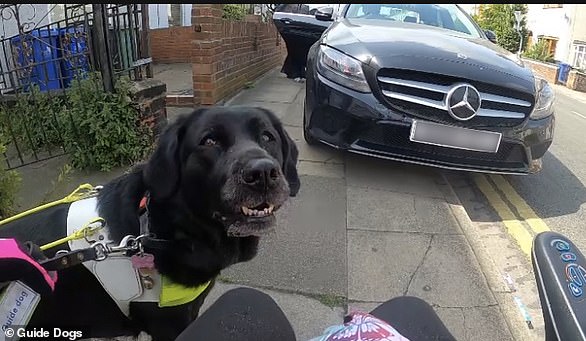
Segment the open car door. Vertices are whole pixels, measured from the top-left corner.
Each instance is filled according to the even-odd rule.
[[[276,8],[273,15],[273,20],[279,32],[287,46],[288,55],[281,71],[286,74],[288,78],[305,78],[305,65],[309,49],[321,36],[324,31],[332,24],[335,19],[336,11],[341,6],[339,4],[329,5],[307,4],[279,4]],[[316,16],[318,9],[326,7],[330,8],[329,13],[320,17]]]

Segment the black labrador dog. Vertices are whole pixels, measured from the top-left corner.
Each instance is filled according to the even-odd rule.
[[[160,137],[154,153],[146,163],[136,166],[128,173],[106,184],[98,195],[98,211],[105,220],[110,232],[110,239],[118,244],[125,235],[139,235],[139,206],[146,193],[150,194],[148,208],[151,232],[164,241],[148,249],[149,244],[145,242],[145,249],[154,255],[155,266],[159,273],[182,285],[194,286],[214,280],[221,270],[233,264],[250,260],[256,255],[260,236],[274,228],[276,221],[274,213],[283,205],[289,196],[295,196],[301,186],[296,167],[298,150],[277,117],[267,109],[235,106],[202,108],[178,119],[167,127]],[[124,315],[90,271],[83,266],[76,266],[60,271],[54,295],[41,301],[28,326],[50,327],[59,326],[82,327],[92,332],[84,337],[111,337],[125,335],[136,335],[144,330],[156,340],[173,340],[199,314],[199,310],[212,285],[193,302],[171,307],[159,308],[155,302],[130,302],[130,317]],[[11,237],[41,245],[62,238],[69,205],[64,204],[23,218],[0,227],[0,237]],[[68,246],[59,246],[45,252],[49,257]]]

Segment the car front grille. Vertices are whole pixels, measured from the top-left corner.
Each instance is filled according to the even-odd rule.
[[[432,145],[411,142],[409,138],[410,128],[383,124],[375,126],[361,133],[357,138],[357,144],[366,148],[391,153],[437,160],[454,164],[470,164],[484,167],[503,168],[521,168],[526,166],[527,159],[524,147],[522,145],[505,140],[502,140],[497,153],[490,153],[458,149]]]
[[[388,106],[411,116],[422,118],[432,121],[460,126],[473,127],[511,127],[521,124],[532,111],[534,100],[532,96],[499,86],[471,81],[454,77],[399,69],[382,69],[376,77],[382,94],[386,101]],[[481,99],[481,105],[475,117],[467,121],[459,121],[448,114],[447,101],[447,93],[457,84],[463,83],[471,84],[479,91]]]

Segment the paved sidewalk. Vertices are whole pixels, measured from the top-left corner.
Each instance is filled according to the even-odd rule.
[[[266,289],[281,299],[279,303],[292,321],[300,341],[319,334],[328,325],[340,322],[344,311],[355,308],[371,310],[380,303],[399,295],[413,295],[424,299],[432,305],[458,340],[512,340],[513,336],[502,312],[498,301],[504,302],[502,309],[511,315],[518,314],[511,306],[506,290],[493,271],[487,280],[462,228],[468,218],[457,204],[457,199],[439,172],[434,169],[344,154],[325,147],[310,147],[303,141],[301,128],[305,85],[294,82],[274,71],[227,103],[231,105],[258,105],[274,111],[283,121],[300,150],[299,171],[302,182],[300,193],[280,215],[277,232],[262,242],[262,249],[253,261],[231,267],[223,275],[229,282]],[[517,321],[509,321],[514,327],[527,328]],[[332,310],[322,303],[339,306]],[[485,263],[483,269],[492,270]]]
[[[480,248],[475,246],[474,232],[468,222],[466,214],[440,172],[434,169],[340,153],[326,147],[310,147],[303,141],[301,126],[305,85],[287,79],[275,70],[229,101],[227,105],[256,105],[272,110],[281,118],[300,149],[299,169],[302,185],[298,196],[292,199],[279,215],[277,231],[263,240],[258,256],[250,262],[235,265],[224,272],[219,283],[206,301],[205,308],[228,289],[242,285],[258,288],[273,296],[292,323],[300,341],[319,335],[328,326],[340,323],[345,312],[354,308],[370,310],[380,303],[399,295],[410,295],[422,298],[431,304],[458,340],[525,340],[522,321],[507,290]],[[84,182],[99,184],[121,173],[123,168],[110,173],[84,174],[73,173],[56,184],[53,190],[44,189],[32,181],[39,173],[31,172],[27,178],[31,184],[23,190],[22,202],[32,203],[34,197],[59,198]],[[61,161],[54,161],[45,172],[55,179]],[[169,120],[189,110],[182,108],[169,108]]]

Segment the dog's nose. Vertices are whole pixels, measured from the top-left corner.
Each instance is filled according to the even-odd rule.
[[[248,162],[242,175],[242,178],[245,184],[262,190],[263,189],[274,187],[279,176],[278,167],[273,160],[262,158],[260,159],[254,159]]]

